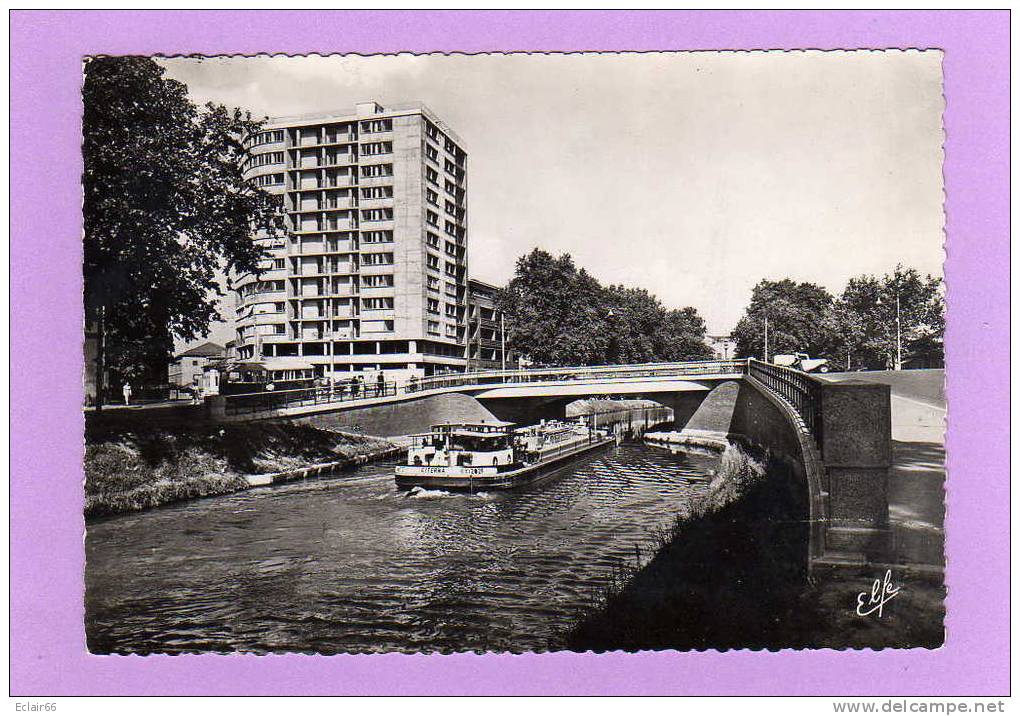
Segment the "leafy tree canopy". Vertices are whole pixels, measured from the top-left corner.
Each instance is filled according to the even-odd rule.
[[[582,365],[704,359],[712,356],[704,342],[705,325],[694,308],[667,310],[656,297],[644,290],[617,286],[604,287],[583,268],[578,268],[568,254],[556,257],[545,251],[537,249],[517,260],[515,275],[500,295],[499,304],[505,314],[509,348],[541,365]]]
[[[831,350],[832,336],[825,318],[834,298],[823,288],[813,283],[796,283],[788,278],[777,281],[762,280],[753,289],[750,304],[732,333],[736,344],[736,355],[740,357],[762,357],[764,352],[766,316],[768,320],[770,358],[774,354],[801,352],[814,356],[824,356]]]
[[[166,363],[173,351],[173,335],[188,341],[205,334],[218,315],[217,304],[223,293],[216,279],[218,272],[257,272],[261,251],[250,238],[255,230],[274,232],[280,221],[276,198],[246,182],[242,174],[248,153],[241,139],[261,127],[249,114],[210,104],[201,109],[189,100],[186,85],[164,77],[164,69],[147,57],[100,57],[86,61],[83,92],[84,220],[84,300],[91,318],[103,314],[107,365],[120,375],[157,381],[165,380]]]
[[[914,269],[898,265],[893,272],[882,277],[864,275],[851,278],[839,300],[834,303],[828,319],[834,335],[834,344],[841,360],[846,362],[848,353],[851,367],[890,368],[895,366],[897,347],[897,316],[899,321],[902,360],[906,364],[929,366],[941,365],[944,360],[943,336],[945,328],[943,286],[941,279],[929,275],[923,277]]]
[[[882,369],[895,367],[897,344],[897,314],[899,318],[902,359],[906,365],[937,366],[943,364],[944,304],[942,280],[929,275],[923,277],[915,270],[898,265],[892,273],[881,277],[866,275],[851,277],[839,298],[833,298],[822,287],[807,283],[798,284],[788,279],[777,281],[762,280],[753,290],[750,304],[733,332],[738,356],[762,356],[764,348],[764,318],[769,317],[769,356],[781,353],[805,352],[814,357],[827,357],[835,367]]]

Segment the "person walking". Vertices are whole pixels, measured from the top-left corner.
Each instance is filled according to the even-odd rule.
[[[130,405],[130,401],[132,394],[132,390],[131,386],[129,382],[125,382],[122,389],[125,405],[128,406]]]
[[[381,397],[384,393],[385,387],[385,382],[383,373],[380,371],[377,376],[377,396]]]

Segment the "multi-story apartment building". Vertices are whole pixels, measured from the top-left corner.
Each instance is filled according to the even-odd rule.
[[[383,371],[387,380],[465,370],[467,283],[467,155],[458,136],[424,105],[385,108],[375,102],[365,102],[350,113],[273,119],[258,135],[248,138],[253,158],[245,173],[248,180],[282,198],[287,218],[285,235],[273,239],[263,234],[253,237],[270,253],[260,275],[237,278],[237,359],[261,360],[269,367],[313,367],[316,374],[341,379],[356,373]]]

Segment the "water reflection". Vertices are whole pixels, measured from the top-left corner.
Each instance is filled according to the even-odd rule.
[[[648,546],[656,529],[667,524],[684,503],[698,497],[716,458],[627,444],[565,471],[558,478],[520,492],[467,495],[425,494],[410,497],[394,489],[391,465],[373,465],[353,474],[242,493],[112,519],[89,525],[86,546],[86,629],[91,650],[101,652],[264,651],[350,652],[355,651],[533,650],[559,647],[558,634],[582,608],[617,563],[633,559],[636,546]]]

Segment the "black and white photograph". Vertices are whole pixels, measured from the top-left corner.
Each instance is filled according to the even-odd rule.
[[[789,649],[938,649],[945,641],[945,329],[942,51],[934,50],[201,56],[90,56],[82,64],[85,636],[91,654],[282,653],[318,654]]]

